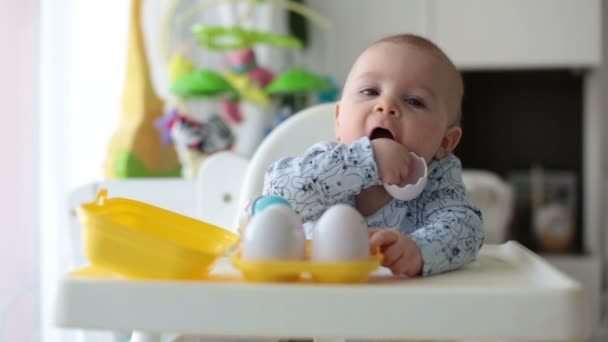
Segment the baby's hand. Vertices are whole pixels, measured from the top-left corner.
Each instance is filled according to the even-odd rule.
[[[378,168],[381,181],[386,184],[393,185],[403,186],[407,179],[411,171],[411,164],[409,151],[405,146],[393,140],[381,138],[372,140],[371,144]]]
[[[373,249],[379,247],[384,256],[382,265],[388,268],[396,275],[405,275],[409,277],[413,277],[417,276],[421,273],[423,264],[422,256],[420,250],[413,240],[399,230],[375,228],[369,231],[370,239],[370,243]]]

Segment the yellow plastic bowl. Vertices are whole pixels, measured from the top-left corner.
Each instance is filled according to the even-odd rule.
[[[307,260],[296,261],[286,260],[255,261],[242,259],[240,249],[233,256],[231,260],[234,267],[240,270],[243,275],[248,281],[261,282],[286,282],[295,281],[301,278],[305,274],[310,275],[313,280],[320,283],[335,283],[339,284],[354,283],[360,283],[368,281],[370,273],[377,269],[381,264],[383,256],[379,251],[375,251],[368,260],[361,261],[339,262],[314,262]],[[310,255],[310,241],[307,241],[307,255]]]
[[[201,279],[208,275],[215,261],[238,242],[238,235],[219,227],[141,202],[122,198],[107,198],[107,190],[103,189],[98,193],[95,201],[81,205],[77,210],[78,216],[84,227],[84,243],[85,253],[92,265],[130,277],[138,278],[171,279]]]

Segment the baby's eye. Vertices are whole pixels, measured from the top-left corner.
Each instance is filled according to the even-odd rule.
[[[417,108],[422,108],[424,107],[424,103],[420,100],[416,98],[406,98],[405,101],[407,104]]]
[[[379,95],[379,92],[375,89],[369,88],[367,89],[363,89],[361,92],[362,94],[370,96],[375,96]]]

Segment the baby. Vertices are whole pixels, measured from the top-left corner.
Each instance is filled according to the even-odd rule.
[[[391,269],[394,274],[407,276],[430,275],[458,268],[474,259],[484,240],[481,213],[466,200],[459,159],[451,153],[461,139],[460,114],[463,92],[463,80],[451,61],[436,45],[424,38],[409,33],[385,38],[365,49],[352,66],[345,83],[342,96],[335,108],[335,125],[337,142],[327,142],[314,145],[301,156],[282,159],[270,166],[265,176],[263,195],[276,195],[287,199],[305,222],[315,222],[329,206],[341,203],[351,205],[364,216],[370,229],[370,242],[384,253],[383,265]],[[404,185],[411,171],[410,151],[424,159],[428,166],[428,180],[423,192],[413,200],[403,201],[392,198],[382,184]]]

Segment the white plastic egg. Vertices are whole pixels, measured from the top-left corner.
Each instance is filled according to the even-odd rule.
[[[315,225],[312,239],[311,256],[311,260],[317,262],[342,262],[368,260],[369,256],[370,245],[367,225],[364,219],[357,210],[347,205],[340,204],[330,207],[321,217]]]
[[[305,234],[302,227],[302,222],[296,213],[290,207],[279,205],[274,205],[253,216],[246,228],[241,245],[242,247],[242,258],[249,260],[299,260],[305,258]]]

